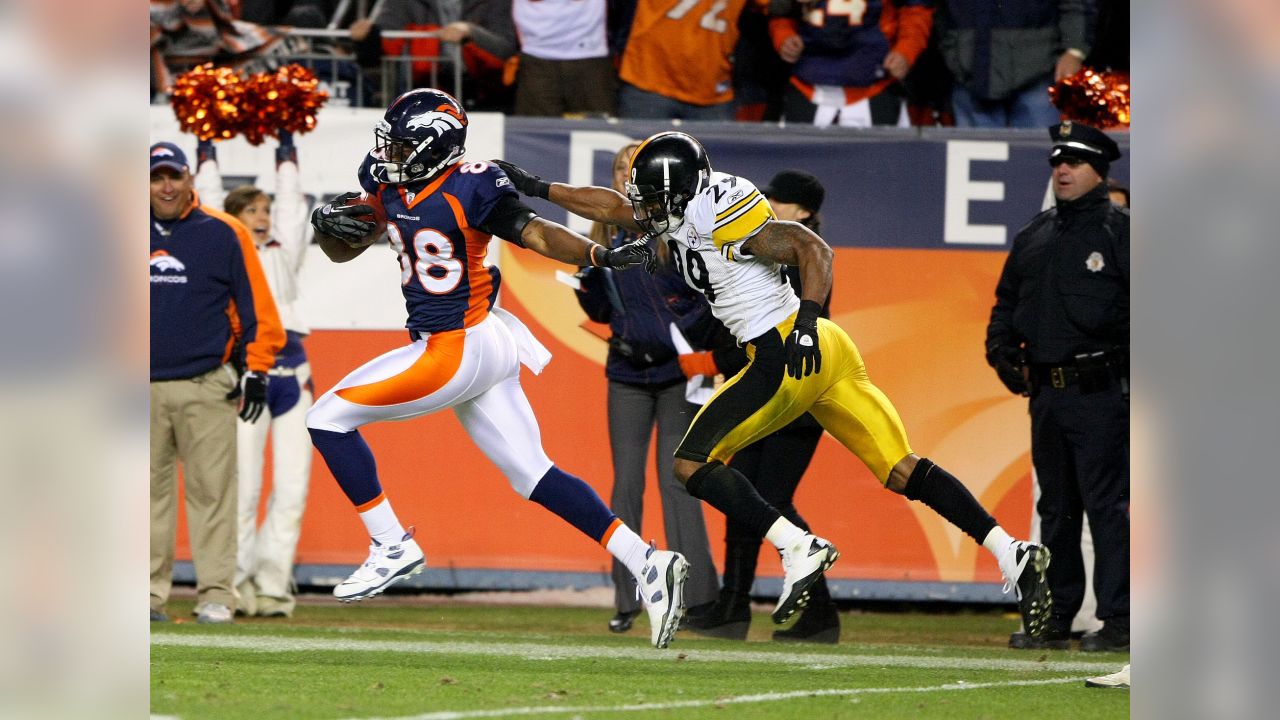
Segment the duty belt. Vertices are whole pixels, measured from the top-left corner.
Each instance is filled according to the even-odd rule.
[[[1032,379],[1038,384],[1048,385],[1057,389],[1062,389],[1079,381],[1080,375],[1078,369],[1074,366],[1057,366],[1031,365],[1031,371]]]
[[[1073,363],[1060,365],[1038,364],[1034,363],[1029,366],[1031,379],[1036,385],[1046,385],[1060,390],[1078,383],[1090,392],[1105,388],[1118,381],[1123,384],[1127,382],[1127,363],[1125,359],[1126,351],[1122,349],[1076,354]]]

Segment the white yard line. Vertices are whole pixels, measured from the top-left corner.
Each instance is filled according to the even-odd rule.
[[[151,646],[220,648],[264,652],[395,652],[417,654],[442,654],[498,656],[550,661],[595,658],[658,662],[709,662],[760,663],[801,666],[813,669],[831,669],[849,667],[891,667],[1028,672],[1081,672],[1114,671],[1115,662],[1047,661],[989,658],[941,657],[917,655],[887,655],[765,652],[688,649],[657,650],[649,647],[631,647],[521,643],[373,640],[338,638],[302,638],[279,636],[233,636],[160,632],[151,634]]]
[[[814,697],[842,697],[878,694],[910,693],[914,694],[1073,683],[1083,682],[1084,676],[1049,679],[979,683],[958,682],[934,686],[910,687],[842,688],[718,697],[711,699],[611,706],[534,706],[487,710],[461,711],[443,711],[393,718],[362,718],[356,720],[466,720],[472,718],[486,718],[551,714],[659,711],[754,703],[775,702],[792,699]]]

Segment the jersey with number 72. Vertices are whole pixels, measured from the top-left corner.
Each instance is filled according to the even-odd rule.
[[[743,253],[742,244],[776,216],[765,197],[745,178],[713,171],[709,186],[691,200],[686,208],[684,224],[663,236],[674,262],[688,284],[706,296],[716,317],[743,343],[756,338],[797,311],[800,301],[775,261]]]

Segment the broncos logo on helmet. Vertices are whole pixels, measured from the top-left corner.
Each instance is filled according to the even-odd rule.
[[[376,181],[388,184],[404,184],[432,180],[463,155],[468,123],[465,111],[453,96],[435,89],[418,89],[403,94],[392,103],[375,130],[374,163],[369,170]]]

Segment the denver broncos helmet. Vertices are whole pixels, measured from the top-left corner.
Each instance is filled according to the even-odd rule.
[[[393,185],[431,180],[463,155],[468,123],[466,112],[455,98],[439,89],[421,88],[404,93],[393,102],[375,128],[374,163],[369,168],[373,178],[379,182]]]
[[[674,230],[682,224],[685,210],[690,200],[709,185],[711,168],[706,151],[696,139],[682,132],[664,132],[652,136],[642,143],[633,156],[625,189],[633,208],[633,214],[638,224],[647,232],[657,234]]]

